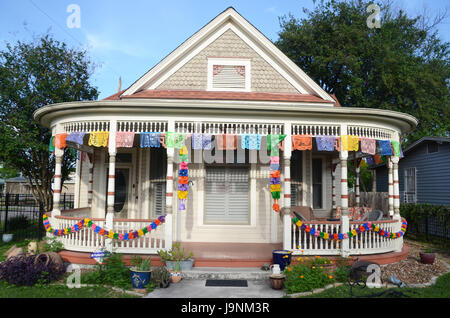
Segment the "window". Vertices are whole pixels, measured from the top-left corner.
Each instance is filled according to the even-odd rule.
[[[205,203],[205,224],[249,224],[249,170],[248,166],[244,167],[240,166],[206,166]]]
[[[323,191],[322,170],[322,159],[313,159],[312,162],[312,174],[313,196],[313,208],[316,209],[321,209],[323,206],[323,196],[322,189]]]
[[[411,168],[407,168],[403,171],[405,171],[405,182],[404,201],[406,203],[415,203],[417,202],[416,191],[416,169],[417,168],[413,167]]]
[[[302,152],[298,150],[293,150],[290,163],[291,183],[291,206],[297,206],[302,205],[301,189],[302,183],[302,174],[303,170],[302,165]]]
[[[427,145],[428,154],[429,153],[433,153],[438,152],[439,148],[438,150],[438,144],[435,142],[429,142]]]
[[[154,217],[158,216],[163,215],[165,210],[166,196],[166,181],[167,159],[166,150],[162,148],[152,148],[150,151],[150,185],[151,215]]]
[[[208,63],[207,90],[220,91],[250,91],[250,60],[248,59],[213,58],[209,58]]]

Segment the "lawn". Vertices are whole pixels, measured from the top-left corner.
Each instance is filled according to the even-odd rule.
[[[400,288],[370,288],[354,287],[351,295],[350,286],[346,283],[337,287],[328,289],[320,293],[307,296],[299,297],[297,298],[350,298],[348,297],[362,298],[374,297],[385,298],[450,298],[450,273],[448,273],[439,277],[434,285],[428,287],[418,288],[412,288],[408,287]]]

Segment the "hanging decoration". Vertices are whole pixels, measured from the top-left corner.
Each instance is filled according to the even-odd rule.
[[[109,131],[92,131],[94,132],[90,132],[88,144],[89,146],[100,147],[106,147],[108,146],[109,136]]]
[[[144,133],[140,133],[140,147],[143,148],[149,148],[147,147],[156,148],[160,148],[161,146],[161,133],[157,132],[142,132]]]
[[[363,137],[362,136],[360,140],[361,142],[361,152],[366,153],[373,155],[376,153],[376,140],[374,139],[367,138]]]
[[[159,217],[153,222],[147,226],[139,230],[130,232],[124,234],[115,232],[111,230],[107,230],[95,224],[91,219],[87,218],[81,220],[72,226],[61,229],[56,229],[52,228],[47,215],[43,213],[43,223],[46,231],[56,236],[60,236],[67,235],[74,233],[80,230],[84,227],[90,228],[94,230],[94,232],[104,237],[118,240],[123,241],[131,240],[132,239],[143,236],[147,233],[157,228],[160,224],[165,222],[165,215]]]
[[[300,151],[307,150],[312,150],[312,136],[310,135],[293,135],[291,136],[292,146],[292,150],[302,150]]]
[[[63,149],[66,148],[66,140],[68,136],[68,134],[66,133],[60,133],[55,135],[54,142],[55,147],[59,149]]]
[[[187,147],[184,145],[180,151],[179,150],[180,160],[179,168],[178,187],[177,192],[178,198],[180,201],[179,206],[179,210],[184,210],[186,209],[185,205],[188,193],[188,152]]]
[[[359,138],[358,136],[348,135],[342,135],[341,137],[342,149],[345,151],[358,151],[359,147]]]
[[[334,136],[316,136],[315,138],[318,152],[319,151],[334,151],[336,147],[336,137]],[[338,147],[339,149],[341,148],[339,147]]]
[[[280,179],[280,171],[279,156],[271,156],[270,169],[270,189],[272,197],[274,200],[273,206],[273,210],[278,213],[280,210],[279,202],[281,190]]]
[[[241,148],[243,149],[256,150],[260,150],[261,139],[261,135],[257,134],[243,134],[241,137]]]
[[[49,152],[54,152],[55,150],[54,140],[54,136],[53,135],[50,139],[49,146]]]
[[[313,236],[331,240],[341,240],[350,238],[358,235],[363,232],[369,231],[373,231],[384,237],[390,238],[392,239],[401,237],[405,234],[407,227],[407,223],[406,219],[402,218],[402,223],[400,231],[395,233],[379,228],[379,226],[369,222],[362,224],[358,227],[346,233],[331,233],[320,231],[308,225],[303,224],[303,222],[296,217],[291,216],[292,218],[292,223],[298,226],[302,230],[308,233]]]
[[[182,133],[179,133],[167,132],[165,137],[165,143],[167,148],[171,148],[182,149],[184,145],[186,134]]]
[[[391,156],[393,154],[391,145],[391,141],[389,140],[378,140],[379,148],[380,146],[380,151],[381,155],[387,156]]]
[[[135,133],[135,132],[122,131],[118,131],[117,133],[116,131],[116,148],[132,148],[134,143]]]
[[[87,134],[84,132],[72,132],[67,136],[66,141],[66,142],[68,141],[82,145],[84,137]]]
[[[211,150],[212,135],[210,134],[203,134],[193,133],[191,137],[192,149],[197,150],[203,149],[206,150]]]
[[[279,149],[278,145],[285,139],[286,135],[282,134],[269,134],[265,137],[267,138],[267,150],[270,151],[270,156],[278,156],[279,154]]]

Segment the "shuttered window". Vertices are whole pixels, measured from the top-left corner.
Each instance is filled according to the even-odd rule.
[[[206,167],[205,194],[205,224],[249,224],[249,170],[248,166],[244,167],[230,166],[211,166]]]
[[[156,217],[164,214],[165,209],[166,197],[166,181],[167,159],[166,150],[162,148],[151,149],[150,154],[150,190],[151,212],[152,217]]]
[[[316,209],[321,209],[323,205],[322,190],[323,192],[322,170],[322,159],[313,159],[312,162],[312,172],[313,194],[313,208]]]
[[[213,88],[218,89],[222,88],[231,89],[245,89],[245,66],[220,65],[213,65]]]
[[[406,203],[415,203],[417,202],[416,189],[416,170],[415,166],[410,168],[406,168],[404,171],[405,178],[405,182],[404,201]]]
[[[290,163],[291,183],[291,206],[297,206],[302,205],[302,195],[301,191],[302,183],[302,151],[296,150],[292,152]]]

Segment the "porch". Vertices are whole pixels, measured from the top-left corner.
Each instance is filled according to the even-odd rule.
[[[338,150],[317,152],[316,148],[307,150],[294,150],[290,142],[280,144],[281,213],[277,213],[270,208],[273,202],[268,189],[270,172],[268,163],[249,163],[248,178],[248,223],[235,225],[212,225],[204,223],[205,191],[206,170],[202,161],[190,164],[189,177],[196,187],[189,186],[187,211],[180,211],[176,196],[177,152],[174,148],[160,146],[167,158],[164,162],[164,175],[151,178],[150,163],[144,164],[152,151],[139,147],[137,138],[129,148],[115,147],[117,132],[133,132],[138,139],[142,133],[160,133],[163,137],[168,132],[184,133],[188,137],[193,134],[234,135],[239,138],[248,133],[261,135],[264,140],[268,134],[283,133],[288,141],[292,136],[308,136],[313,139],[319,136],[328,136],[338,139],[344,134],[376,140],[398,140],[398,132],[378,126],[349,125],[344,122],[336,124],[289,122],[274,124],[272,120],[249,120],[245,123],[227,121],[217,122],[206,120],[193,121],[131,120],[124,121],[112,119],[108,121],[92,121],[62,122],[55,127],[55,135],[77,133],[108,132],[109,139],[106,147],[89,146],[86,138],[80,143],[67,142],[66,147],[86,153],[87,161],[78,160],[78,209],[83,195],[87,207],[67,212],[58,210],[59,195],[58,191],[53,192],[55,205],[51,215],[52,228],[66,228],[86,217],[92,219],[101,227],[117,233],[124,233],[136,231],[146,226],[163,213],[167,220],[156,229],[140,237],[125,241],[104,237],[87,227],[69,235],[58,237],[68,251],[90,253],[101,247],[123,254],[155,255],[158,250],[171,248],[173,242],[180,242],[190,247],[199,258],[197,265],[212,266],[216,264],[250,264],[263,263],[271,260],[271,250],[283,248],[292,251],[294,255],[319,255],[340,256],[397,253],[402,251],[402,238],[390,239],[370,231],[346,240],[324,240],[306,233],[292,223],[291,207],[298,204],[313,207],[319,216],[303,222],[320,231],[332,233],[344,233],[360,227],[365,221],[352,219],[352,207],[348,207],[347,162],[353,160],[358,174],[360,161],[365,155],[359,151]],[[123,164],[116,159],[122,154],[131,154],[130,166],[137,170],[130,178],[136,180],[130,188],[127,215],[117,211],[116,174]],[[392,156],[387,158],[390,169],[389,200],[389,210],[382,220],[371,222],[393,233],[400,230],[401,223],[398,211],[399,202],[395,199],[395,164],[399,157]],[[158,214],[152,209],[155,205],[151,198],[152,182],[159,182],[166,190],[161,193],[158,205],[161,209]],[[56,148],[55,190],[58,188],[60,164],[64,148]],[[313,184],[314,174],[312,168],[314,158],[320,158],[319,169],[323,184]],[[264,231],[241,241],[239,234],[259,227]],[[186,239],[185,225],[189,220],[191,234],[200,229],[194,238]],[[355,206],[360,207],[358,177],[356,177]],[[264,150],[249,152],[247,157],[264,155]],[[207,256],[219,251],[226,251],[222,257]],[[294,153],[300,158],[300,166],[293,164]],[[216,241],[212,233],[223,233]],[[338,218],[340,221],[326,221],[327,218]],[[197,159],[194,149],[190,155]],[[266,219],[260,225],[262,216]],[[202,235],[211,239],[201,239]],[[265,156],[271,161],[266,151]]]

